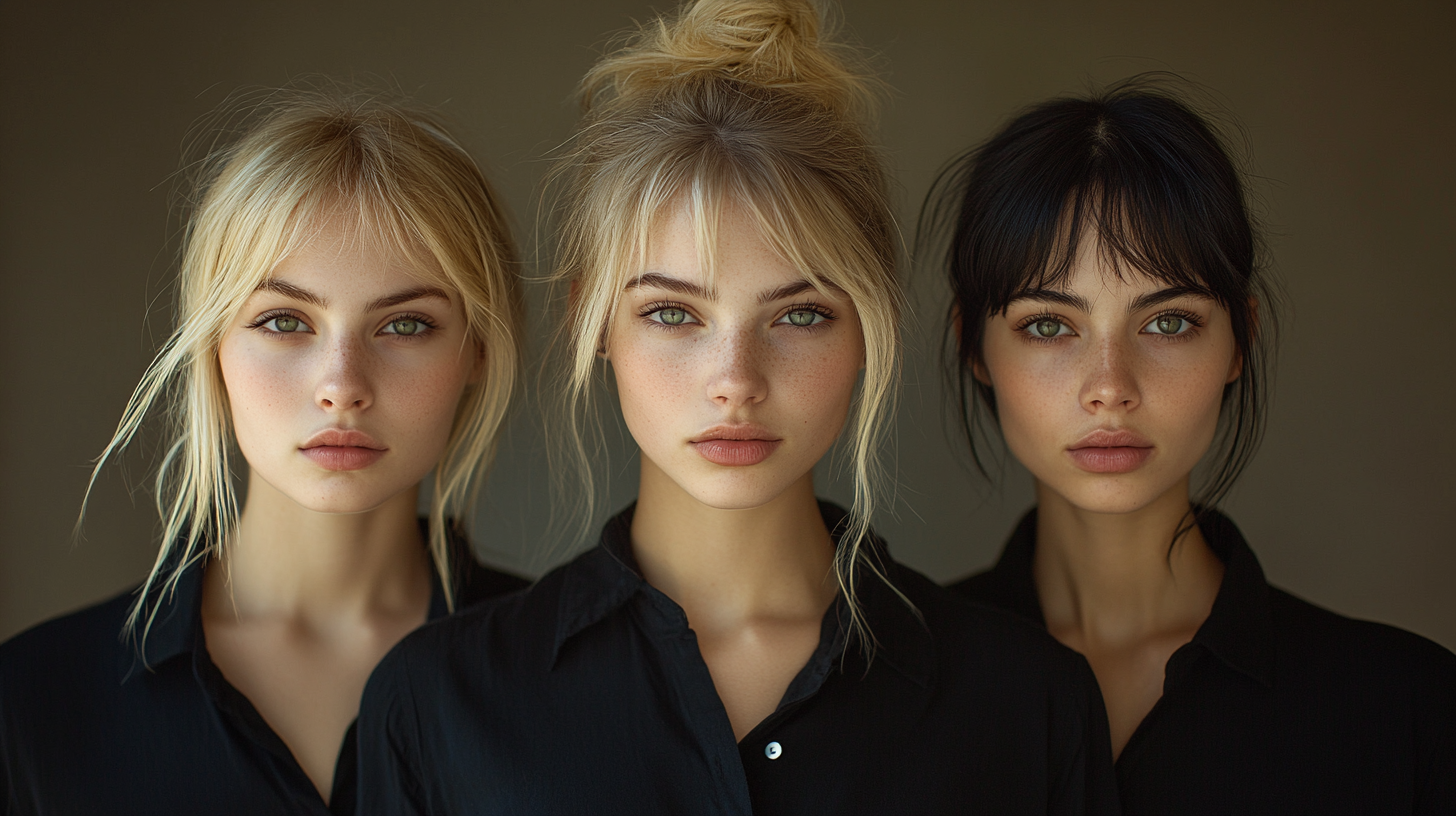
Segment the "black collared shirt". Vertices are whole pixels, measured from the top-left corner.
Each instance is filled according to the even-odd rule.
[[[354,727],[350,728],[340,752],[328,806],[285,745],[245,696],[228,682],[207,654],[200,614],[203,569],[195,566],[182,575],[175,594],[166,598],[145,642],[145,666],[134,645],[120,640],[124,620],[134,596],[132,592],[30,629],[0,646],[0,798],[6,814],[240,814],[351,814],[354,810],[357,765]],[[526,586],[525,580],[479,566],[469,555],[468,545],[455,539],[459,607]],[[441,585],[435,579],[429,615],[433,620],[447,613]]]
[[[862,581],[863,608],[879,646],[868,664],[856,647],[845,648],[844,608],[835,603],[825,616],[819,648],[791,683],[777,709],[738,743],[682,608],[642,579],[630,551],[631,508],[607,523],[600,546],[540,580],[533,589],[416,631],[380,663],[366,690],[360,716],[360,814],[632,813],[636,814],[1051,813],[1112,812],[1116,806],[1105,716],[1087,662],[1015,616],[965,603],[874,549],[890,579],[916,606],[924,623],[877,578]],[[838,529],[844,511],[822,504],[828,529]]]
[[[1456,655],[1419,636],[1392,627],[1338,616],[1269,585],[1255,556],[1231,520],[1212,513],[1200,529],[1209,546],[1225,564],[1225,575],[1209,616],[1190,642],[1175,652],[1166,665],[1162,697],[1131,737],[1115,765],[1126,814],[1229,813],[1456,814]],[[1004,608],[1045,626],[1032,572],[1036,533],[1035,510],[1024,517],[995,566],[951,587],[971,598]]]

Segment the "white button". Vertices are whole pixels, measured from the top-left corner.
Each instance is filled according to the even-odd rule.
[[[765,754],[768,759],[773,760],[778,759],[782,754],[782,747],[779,742],[775,741],[767,744],[765,750]]]

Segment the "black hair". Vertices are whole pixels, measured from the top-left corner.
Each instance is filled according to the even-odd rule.
[[[1024,294],[1059,286],[1069,274],[1084,229],[1095,232],[1099,250],[1120,278],[1127,269],[1211,297],[1228,311],[1242,367],[1241,376],[1225,387],[1217,440],[1218,458],[1196,503],[1200,514],[1217,506],[1256,452],[1263,431],[1277,310],[1276,293],[1266,278],[1262,237],[1250,210],[1242,175],[1210,122],[1170,91],[1161,77],[1141,74],[1087,97],[1059,97],[1026,109],[985,142],[951,161],[935,182],[921,215],[921,243],[949,240],[945,256],[953,295],[943,354],[975,465],[986,476],[986,462],[976,439],[989,439],[983,413],[997,420],[995,392],[971,373],[981,357],[985,321]]]

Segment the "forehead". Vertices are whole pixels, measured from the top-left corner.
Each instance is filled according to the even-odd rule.
[[[660,212],[648,231],[645,262],[637,274],[661,273],[692,282],[714,291],[752,290],[810,277],[777,250],[766,235],[755,213],[749,208],[730,201],[724,202],[713,211],[698,210],[686,197],[680,197]]]
[[[449,289],[439,263],[430,252],[412,241],[403,245],[387,238],[362,219],[346,214],[333,214],[304,225],[266,277],[286,280],[292,283],[342,290],[374,291],[378,289],[427,284]]]

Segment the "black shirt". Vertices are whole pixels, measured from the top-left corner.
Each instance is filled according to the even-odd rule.
[[[868,664],[857,647],[846,648],[844,606],[836,602],[825,615],[819,648],[788,687],[777,709],[738,743],[682,608],[641,578],[630,549],[631,507],[606,525],[600,546],[540,580],[533,589],[415,631],[379,664],[366,689],[360,715],[360,814],[555,813],[777,814],[927,812],[1056,813],[1113,812],[1116,806],[1105,715],[1086,661],[1012,615],[962,602],[918,574],[891,561],[873,544],[887,577],[913,602],[924,623],[877,578],[864,577],[859,595],[879,647]],[[843,510],[821,504],[830,531],[844,520]]]
[[[320,814],[353,813],[357,765],[354,727],[345,735],[328,806],[282,741],[243,694],[225,679],[207,653],[200,610],[203,567],[186,570],[174,595],[166,597],[145,642],[145,663],[133,643],[121,641],[122,626],[134,595],[131,591],[92,607],[37,626],[0,645],[0,798],[6,814]],[[464,542],[454,538],[458,607],[523,587],[526,581],[476,564]],[[443,593],[436,577],[429,612],[431,620],[447,614]]]
[[[1269,585],[1255,556],[1231,520],[1212,513],[1199,527],[1210,548],[1225,564],[1225,575],[1210,614],[1191,641],[1173,654],[1166,666],[1162,697],[1133,734],[1115,764],[1125,813],[1339,813],[1456,814],[1456,655],[1419,636],[1392,627],[1338,616]],[[965,596],[1005,608],[1044,626],[1032,569],[1036,532],[1035,509],[1022,520],[995,567],[952,586]]]

